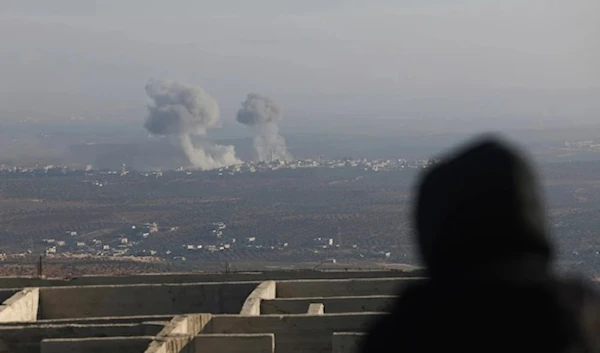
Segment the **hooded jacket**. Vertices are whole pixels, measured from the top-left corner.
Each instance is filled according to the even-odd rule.
[[[373,326],[365,341],[362,352],[436,352],[440,350],[470,352],[597,352],[598,309],[595,293],[580,281],[560,281],[552,273],[553,248],[548,238],[545,223],[546,216],[534,172],[520,152],[497,137],[487,136],[449,156],[427,171],[419,185],[414,217],[419,251],[429,273],[429,279],[402,292],[390,315]]]

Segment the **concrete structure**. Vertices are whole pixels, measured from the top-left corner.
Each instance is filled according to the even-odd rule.
[[[361,342],[366,337],[366,333],[357,333],[346,332],[342,333],[334,333],[332,337],[332,353],[340,353],[355,352],[359,350]]]
[[[329,352],[346,353],[356,352],[369,326],[388,311],[402,287],[423,279],[418,272],[384,271],[343,272],[311,271],[280,271],[253,273],[152,275],[124,277],[86,277],[69,280],[24,278],[0,278],[0,299],[4,300],[0,308],[0,352],[28,353],[81,352],[144,352],[149,353],[240,352],[273,353]]]
[[[308,308],[308,312],[306,312],[310,315],[320,315],[324,314],[324,307],[323,303],[311,303]]]
[[[7,299],[0,306],[0,322],[35,322],[37,319],[39,303],[39,288],[27,288],[18,292]]]
[[[276,281],[265,281],[258,285],[246,299],[240,312],[240,315],[254,315],[252,316],[260,315],[261,306],[261,302],[264,300],[274,299],[276,295]]]

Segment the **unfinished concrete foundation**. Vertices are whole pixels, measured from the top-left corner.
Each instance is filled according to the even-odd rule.
[[[109,352],[188,353],[214,351],[235,353],[240,352],[273,353],[329,352],[352,353],[357,351],[366,331],[374,321],[387,314],[403,287],[424,280],[412,272],[388,271],[336,272],[303,271],[291,272],[280,271],[242,274],[186,274],[121,277],[91,277],[72,280],[19,278],[0,278],[0,284],[10,288],[0,289],[0,352],[28,353],[81,352]]]

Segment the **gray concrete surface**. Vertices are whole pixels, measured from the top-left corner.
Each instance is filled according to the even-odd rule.
[[[228,315],[215,315],[207,325],[202,333],[218,333],[222,334],[241,333],[275,333],[275,349],[276,353],[332,352],[332,333],[337,332],[361,332],[366,331],[374,321],[386,314],[376,313],[351,313],[349,314],[300,315],[272,315],[250,316]]]
[[[47,319],[78,318],[87,317],[118,316],[153,315],[195,313],[239,313],[246,298],[256,287],[260,283],[254,282],[232,282],[230,283],[172,284],[158,285],[91,286],[77,287],[46,287],[40,289],[40,318]]]
[[[163,329],[155,336],[159,337],[167,337],[179,335],[189,335],[194,336],[201,332],[212,317],[212,314],[187,314],[185,315],[180,315],[176,316],[171,320],[165,324]]]
[[[79,318],[53,319],[40,319],[35,323],[18,323],[24,326],[39,324],[70,324],[68,323],[77,324],[108,324],[131,323],[140,323],[148,321],[169,321],[176,315],[172,314],[167,314],[165,315],[152,315],[130,316],[120,316],[116,317],[110,316],[103,317]],[[4,325],[13,325],[11,324],[4,324],[0,323],[0,328]]]
[[[38,316],[39,296],[39,288],[25,288],[4,301],[0,307],[0,322],[35,322]]]
[[[236,353],[274,353],[274,334],[203,334],[196,336],[177,336],[165,338],[155,337],[144,353],[202,353],[213,352]]]
[[[275,353],[275,338],[273,334],[203,334],[195,337],[192,342],[192,352],[185,351],[191,353],[216,352],[239,353]]]
[[[324,307],[323,303],[310,303],[308,309],[307,314],[310,315],[320,315],[324,314]]]
[[[40,345],[43,339],[74,338],[82,338],[120,336],[154,336],[164,327],[156,324],[132,324],[88,325],[71,325],[40,325],[24,327],[22,326],[7,326],[0,328],[0,340],[9,347],[11,347],[10,352],[17,353],[36,353],[40,352]]]
[[[148,347],[144,353],[193,353],[192,345],[190,345],[191,341],[193,340],[194,336],[178,336],[174,337],[155,337]]]
[[[12,288],[14,289],[4,289],[0,290],[0,304],[14,295],[22,290],[24,288],[16,288],[18,289]]]
[[[276,281],[264,281],[254,289],[246,299],[244,303],[240,312],[240,315],[261,315],[261,304],[262,300],[270,299],[274,299],[276,294]]]
[[[396,296],[364,296],[360,297],[326,297],[304,298],[277,298],[270,300],[263,300],[261,303],[261,315],[276,314],[301,314],[306,312],[307,306],[314,302],[323,303],[325,313],[373,312],[386,312],[393,304],[397,298]]]
[[[259,282],[269,280],[317,279],[379,278],[408,277],[423,276],[423,270],[402,271],[398,270],[389,270],[343,271],[339,270],[333,271],[305,270],[283,270],[277,271],[218,273],[183,273],[149,274],[126,276],[85,276],[67,279],[54,278],[48,279],[33,277],[0,277],[0,288],[46,287],[51,286],[73,286],[106,285],[153,284],[171,283],[175,284],[180,283],[225,282],[254,281]]]
[[[329,352],[354,353],[361,335],[347,333],[363,332],[391,306],[402,287],[424,279],[399,272],[381,271],[371,278],[369,272],[333,272],[280,271],[273,273],[212,275],[132,276],[138,280],[165,280],[159,284],[89,285],[95,281],[107,278],[85,278],[81,286],[48,286],[16,293],[12,289],[0,290],[0,299],[5,293],[6,299],[0,310],[0,340],[18,348],[12,353],[55,352],[104,352],[191,353],[212,351],[227,352],[275,352],[280,353]],[[174,282],[202,278],[222,279],[236,277],[245,279],[237,282],[178,283]],[[3,312],[6,317],[38,321],[10,324],[2,321]],[[252,280],[266,276],[285,279],[276,281],[269,278],[258,281]],[[109,280],[119,282],[122,278],[117,277]]]
[[[400,290],[410,284],[425,280],[422,278],[379,278],[375,279],[371,278],[364,279],[347,279],[325,280],[299,280],[277,281],[277,298],[320,297],[353,296],[388,295],[397,295]]]
[[[108,337],[106,338],[65,339],[50,339],[41,341],[41,353],[108,353],[144,353],[153,340],[153,337]]]
[[[366,333],[339,332],[335,332],[332,336],[332,353],[360,353],[361,344],[366,337]]]

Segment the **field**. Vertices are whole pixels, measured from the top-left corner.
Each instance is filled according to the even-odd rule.
[[[125,174],[73,173],[62,175],[39,175],[31,173],[5,173],[0,176],[0,248],[3,254],[2,273],[7,274],[32,273],[40,253],[44,256],[45,271],[57,274],[156,272],[170,270],[216,270],[235,265],[246,268],[298,264],[315,267],[321,263],[410,263],[418,263],[412,244],[410,214],[412,188],[420,173],[419,169],[378,172],[353,168],[309,168],[220,175],[214,172],[169,172],[162,175],[134,173]],[[599,249],[600,162],[575,162],[547,164],[540,169],[549,206],[550,230],[561,249],[560,258],[564,269],[580,269],[595,275]],[[156,229],[149,231],[150,224],[156,223]]]

